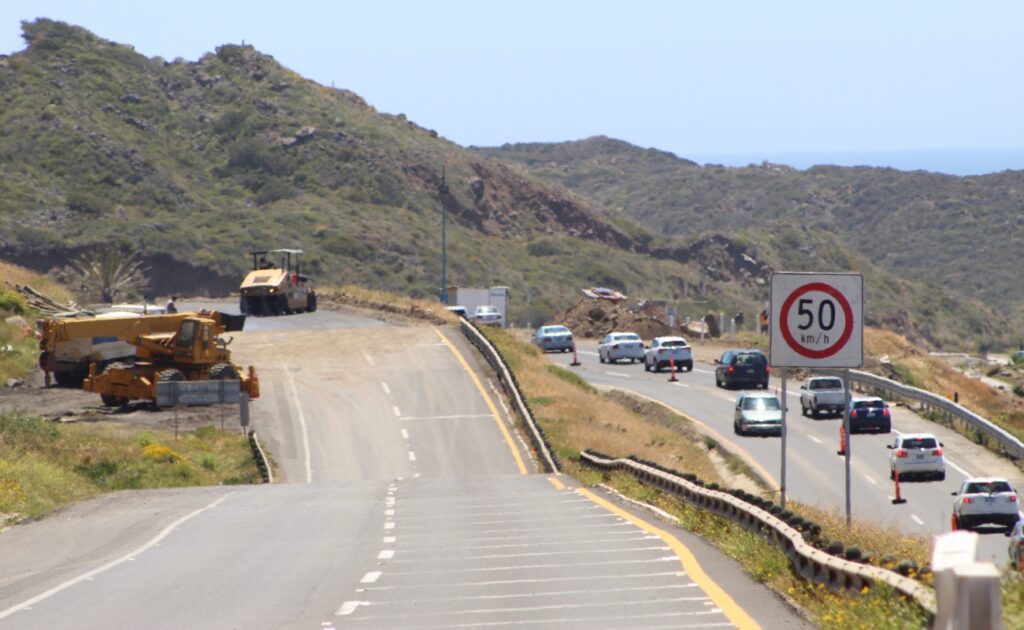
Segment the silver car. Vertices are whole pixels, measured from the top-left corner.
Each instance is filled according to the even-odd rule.
[[[628,332],[612,332],[605,336],[598,347],[599,363],[615,363],[623,359],[635,363],[644,359],[644,348],[642,340],[636,333]]]
[[[651,342],[650,347],[645,350],[645,370],[659,372],[664,368],[670,367],[674,361],[675,368],[682,371],[691,371],[693,367],[692,350],[685,338],[674,336],[656,337]]]
[[[782,421],[782,410],[778,398],[773,394],[766,392],[744,392],[737,398],[734,415],[734,432],[739,435],[760,434],[781,435]]]
[[[574,342],[572,333],[566,326],[560,325],[541,326],[531,338],[531,342],[544,352],[554,351],[570,352],[573,348]]]

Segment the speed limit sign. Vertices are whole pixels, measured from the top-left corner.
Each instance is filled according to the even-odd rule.
[[[771,282],[770,327],[770,364],[779,367],[837,367],[850,368],[863,366],[863,277],[858,274],[782,273],[772,273]]]

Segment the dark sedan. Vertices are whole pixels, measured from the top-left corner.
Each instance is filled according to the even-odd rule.
[[[888,434],[891,430],[891,415],[887,404],[880,397],[852,399],[850,403],[850,434],[871,431]]]

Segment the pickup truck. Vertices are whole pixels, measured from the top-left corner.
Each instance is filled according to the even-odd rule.
[[[846,401],[846,393],[840,378],[836,377],[813,377],[806,380],[800,389],[801,406],[803,415],[817,417],[819,413],[823,411],[830,414],[842,414]]]

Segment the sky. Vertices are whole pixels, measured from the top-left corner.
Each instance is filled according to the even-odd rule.
[[[863,164],[966,174],[1024,168],[1024,126],[1021,122],[1024,2],[1001,0],[974,2],[938,0],[633,1],[577,0],[461,1],[232,0],[157,2],[110,0],[2,0],[0,7],[0,55],[24,49],[19,22],[43,16],[81,26],[106,39],[131,45],[145,56],[195,60],[223,43],[249,43],[310,80],[354,91],[382,112],[399,113],[461,145],[491,146],[521,142],[559,142],[603,135],[704,162],[741,165],[766,159],[805,168],[815,163]]]

